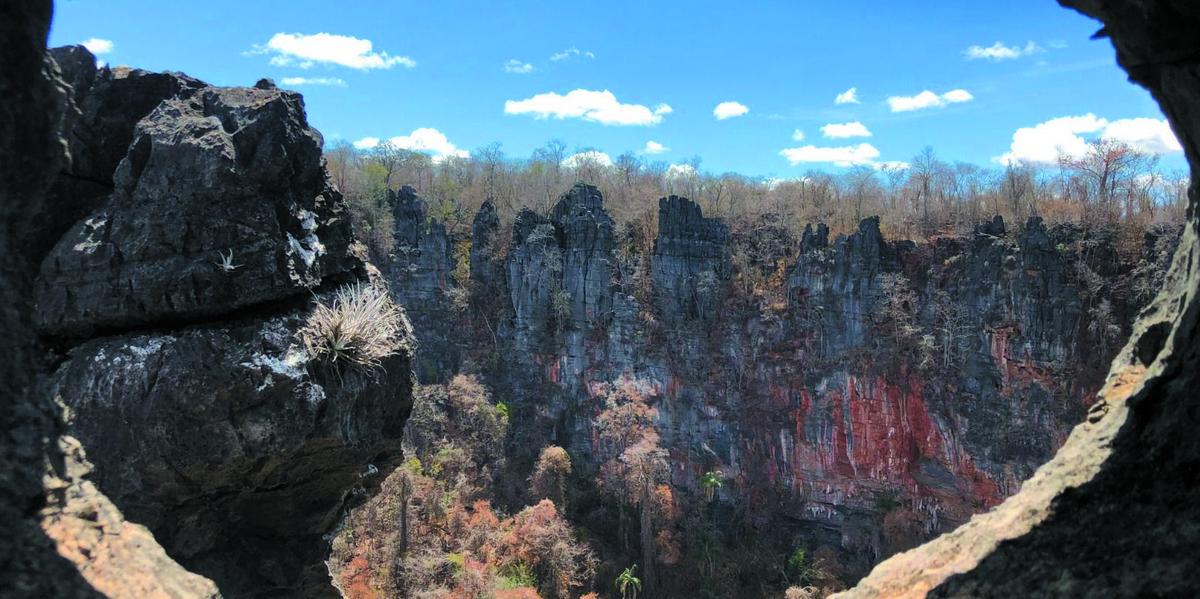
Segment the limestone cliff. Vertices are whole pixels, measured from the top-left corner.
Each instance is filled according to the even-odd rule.
[[[613,380],[636,380],[658,410],[662,443],[670,450],[674,485],[695,492],[702,473],[719,469],[730,479],[720,501],[743,506],[765,536],[797,534],[815,546],[835,547],[850,576],[860,575],[881,558],[953,528],[1007,496],[1056,450],[1093,400],[1106,363],[1143,298],[1130,291],[1135,268],[1116,264],[1110,237],[1071,226],[1048,227],[1036,217],[1012,232],[1000,218],[980,225],[973,234],[924,244],[883,239],[877,218],[864,219],[855,233],[830,240],[825,225],[809,226],[798,241],[769,221],[748,234],[735,235],[689,200],[673,196],[659,201],[658,236],[646,256],[624,247],[595,187],[577,185],[545,216],[525,209],[516,216],[506,256],[495,251],[498,222],[493,205],[485,204],[474,222],[470,280],[440,279],[446,287],[469,285],[475,301],[452,338],[468,342],[460,351],[482,370],[499,398],[519,410],[513,442],[525,448],[552,442],[566,445],[585,466],[598,394]],[[442,355],[441,324],[416,324],[422,347]],[[439,251],[440,265],[420,265],[418,272],[451,272],[449,252]],[[1101,306],[1113,326],[1100,330],[1090,325]],[[1148,243],[1148,261],[1159,263],[1160,244]],[[1099,272],[1109,279],[1098,288],[1092,284]]]

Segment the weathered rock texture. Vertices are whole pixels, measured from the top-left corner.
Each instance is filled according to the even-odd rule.
[[[417,353],[414,365],[417,376],[424,382],[438,382],[451,367],[459,362],[463,340],[458,335],[458,310],[448,309],[452,304],[450,281],[455,264],[454,249],[443,224],[430,218],[426,202],[409,186],[395,192],[388,190],[387,201],[393,214],[395,246],[390,256],[379,262],[380,269],[392,284],[393,294],[397,302],[405,306],[419,339],[430,341]]]
[[[101,207],[80,220],[60,240],[43,263],[37,289],[39,323],[48,334],[79,339],[98,332],[209,318],[246,307],[293,298],[331,276],[344,275],[361,264],[348,251],[351,234],[341,197],[330,187],[321,163],[321,137],[306,124],[300,94],[275,89],[195,87],[202,84],[181,76],[148,74],[137,71],[101,69],[80,101],[107,107],[106,114],[119,110],[112,104],[132,94],[127,104],[136,109],[154,100],[158,105],[144,118],[119,124],[133,125],[122,161],[98,160],[93,169],[109,167],[116,170],[93,174],[93,181],[111,177],[114,188]],[[89,120],[78,120],[72,132],[82,155],[103,154],[89,143],[115,144],[124,139],[110,116],[111,131],[87,142]],[[75,181],[73,173],[61,178]]]
[[[1186,228],[1160,295],[1141,313],[1131,338],[1116,358],[1086,422],[1078,426],[1056,456],[1023,485],[1021,492],[948,535],[882,563],[845,597],[1186,597],[1200,592],[1200,573],[1193,558],[1200,543],[1200,438],[1195,433],[1200,420],[1200,340],[1198,336],[1200,270],[1200,198],[1193,182]],[[1101,20],[1117,51],[1118,61],[1135,82],[1146,87],[1159,102],[1186,151],[1194,183],[1200,175],[1200,42],[1194,33],[1200,25],[1200,6],[1184,0],[1061,0],[1065,4]]]
[[[73,100],[83,108],[60,129],[79,161],[61,171],[47,201],[70,196],[77,202],[36,226],[40,236],[58,233],[58,241],[46,246],[35,288],[37,325],[65,355],[42,393],[63,405],[68,426],[97,465],[90,478],[130,518],[149,528],[163,548],[141,527],[123,523],[113,506],[89,500],[90,483],[63,485],[66,515],[47,517],[46,529],[66,556],[124,556],[147,572],[179,570],[170,580],[139,581],[134,569],[124,588],[92,575],[86,559],[79,569],[102,593],[141,596],[137,585],[170,584],[160,596],[201,596],[216,593],[211,582],[183,571],[167,555],[215,581],[227,596],[334,596],[324,562],[329,534],[372,479],[399,457],[401,432],[411,403],[411,339],[399,339],[398,351],[372,373],[335,369],[305,352],[297,336],[315,302],[327,302],[338,286],[373,276],[353,239],[343,198],[330,184],[321,159],[322,137],[306,123],[302,97],[261,80],[254,88],[216,88],[182,75],[95,67],[95,59],[81,47],[54,50],[63,61]],[[138,553],[109,543],[86,527],[89,509],[99,531],[116,530],[152,551]],[[68,463],[69,474],[87,468]]]
[[[0,279],[0,346],[6,359],[0,362],[0,526],[5,540],[0,545],[0,596],[82,598],[102,597],[209,598],[219,596],[213,582],[190,573],[169,558],[145,528],[126,521],[118,509],[87,478],[90,467],[77,441],[63,433],[59,410],[44,392],[45,354],[34,329],[32,289],[40,253],[34,239],[45,224],[41,216],[56,213],[59,205],[47,197],[59,170],[69,163],[61,131],[78,113],[53,61],[46,55],[45,44],[51,13],[50,1],[0,3],[0,145]]]
[[[449,251],[419,252],[416,265],[391,276],[397,289],[414,274],[437,273],[437,293],[420,298],[428,315],[447,314],[455,288],[470,284],[471,302],[460,319],[416,325],[422,347],[448,357],[442,326],[467,327],[450,337],[468,342],[459,352],[515,410],[512,449],[519,454],[554,442],[569,447],[576,464],[588,469],[593,417],[602,405],[599,396],[615,381],[632,380],[658,410],[662,444],[670,451],[674,486],[699,494],[698,481],[706,471],[721,470],[729,480],[720,502],[738,503],[764,537],[835,548],[849,576],[859,576],[882,558],[953,528],[1008,496],[1061,445],[1071,427],[1082,419],[1102,380],[1103,364],[1117,350],[1112,330],[1094,331],[1088,325],[1103,304],[1121,336],[1141,300],[1128,283],[1140,275],[1111,256],[1112,240],[1099,233],[1032,219],[1010,232],[1002,219],[983,224],[973,234],[922,245],[884,240],[877,218],[864,219],[855,233],[830,241],[825,225],[808,228],[799,240],[769,220],[736,237],[687,198],[671,197],[660,200],[657,238],[644,254],[615,231],[596,188],[580,184],[565,193],[547,216],[525,209],[516,216],[507,253],[501,252],[495,207],[486,203],[475,219],[471,242],[469,283],[453,277]],[[1092,289],[1080,273],[1095,273],[1109,283]],[[442,228],[434,221],[420,229],[440,241]],[[398,242],[441,249],[447,243]],[[439,360],[439,368],[458,366],[450,360]]]

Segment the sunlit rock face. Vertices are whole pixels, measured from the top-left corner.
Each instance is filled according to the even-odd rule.
[[[400,439],[411,403],[411,341],[405,320],[393,353],[370,371],[335,367],[306,352],[298,336],[316,302],[330,303],[336,288],[378,275],[353,241],[346,205],[328,180],[321,156],[322,137],[306,122],[302,97],[264,80],[249,88],[217,88],[183,75],[102,68],[81,47],[54,51],[65,63],[72,96],[83,109],[63,130],[81,160],[59,174],[59,192],[86,178],[96,193],[74,207],[90,209],[73,223],[43,222],[44,230],[61,236],[48,247],[35,284],[39,330],[64,353],[45,391],[63,406],[68,430],[79,439],[95,466],[90,479],[131,519],[149,528],[168,556],[212,580],[229,596],[325,596],[335,594],[324,565],[330,533],[346,511],[399,456]]]
[[[470,305],[458,321],[464,365],[482,370],[497,397],[518,409],[513,431],[522,448],[561,443],[585,466],[600,396],[612,381],[630,380],[658,409],[662,442],[669,450],[675,487],[697,493],[702,474],[719,469],[729,480],[718,501],[741,504],[765,537],[797,535],[836,549],[850,577],[860,575],[880,559],[952,528],[1004,499],[1060,446],[1092,401],[1116,342],[1103,348],[1089,327],[1089,312],[1103,299],[1122,336],[1141,300],[1120,290],[1138,275],[1127,266],[1106,265],[1113,240],[1032,219],[1013,228],[999,219],[982,224],[971,234],[924,244],[884,239],[878,218],[864,219],[854,233],[831,239],[825,225],[810,225],[799,240],[771,221],[739,236],[688,199],[671,196],[659,202],[658,233],[650,250],[642,255],[614,225],[596,188],[579,184],[564,194],[547,216],[526,209],[516,215],[506,253],[499,248],[500,226],[494,205],[485,203],[471,228]],[[447,341],[430,325],[416,324],[420,345],[442,356]],[[1082,264],[1114,282],[1103,290],[1088,289],[1079,274]],[[439,250],[420,259],[442,259],[443,264],[420,264],[416,272],[452,272],[449,254]],[[1088,262],[1075,249],[1086,245],[1097,258]]]

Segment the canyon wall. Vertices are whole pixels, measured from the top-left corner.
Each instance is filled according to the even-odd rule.
[[[922,244],[884,240],[877,218],[864,219],[855,233],[830,240],[825,225],[809,226],[799,240],[769,220],[738,236],[690,200],[673,196],[659,200],[658,236],[649,250],[640,250],[606,213],[599,190],[579,183],[563,195],[547,216],[525,209],[516,216],[506,248],[494,205],[483,205],[468,236],[453,241],[415,198],[394,206],[399,251],[381,263],[412,313],[433,316],[413,321],[422,351],[438,357],[420,372],[423,382],[439,382],[461,369],[480,371],[500,399],[516,409],[511,443],[515,454],[561,443],[587,469],[593,419],[611,382],[632,381],[657,409],[663,446],[670,451],[673,485],[697,495],[702,474],[719,469],[727,479],[719,501],[744,507],[747,519],[765,536],[798,535],[809,545],[834,547],[852,578],[882,558],[953,528],[1006,498],[1055,451],[1086,411],[1137,307],[1147,299],[1175,238],[1168,230],[1148,235],[1141,265],[1119,265],[1111,238],[1071,225],[1048,226],[1035,216],[1012,232],[999,217],[964,237],[944,237]],[[450,245],[470,243],[470,276],[456,276]],[[430,291],[415,296],[413,282]]]
[[[1200,22],[1200,6],[1186,0],[1059,0],[1103,22],[1096,37],[1111,37],[1119,64],[1157,100],[1187,154],[1192,176],[1186,226],[1158,294],[1138,316],[1130,340],[1112,361],[1109,373],[1084,422],[1077,426],[1059,452],[1022,486],[1021,492],[949,534],[882,563],[844,597],[1033,597],[1192,597],[1200,587],[1200,574],[1194,566],[1195,547],[1200,546],[1200,441],[1195,433],[1200,416],[1200,395],[1196,392],[1200,361],[1198,336],[1200,275],[1200,219],[1196,184],[1200,162],[1200,42],[1194,33]]]

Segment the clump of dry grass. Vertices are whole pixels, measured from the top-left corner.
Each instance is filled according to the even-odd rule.
[[[351,367],[366,371],[380,367],[383,359],[400,351],[407,341],[409,329],[404,313],[393,301],[386,290],[363,282],[343,286],[338,290],[330,303],[320,303],[313,310],[306,323],[297,334],[310,358],[319,359],[338,367]]]

